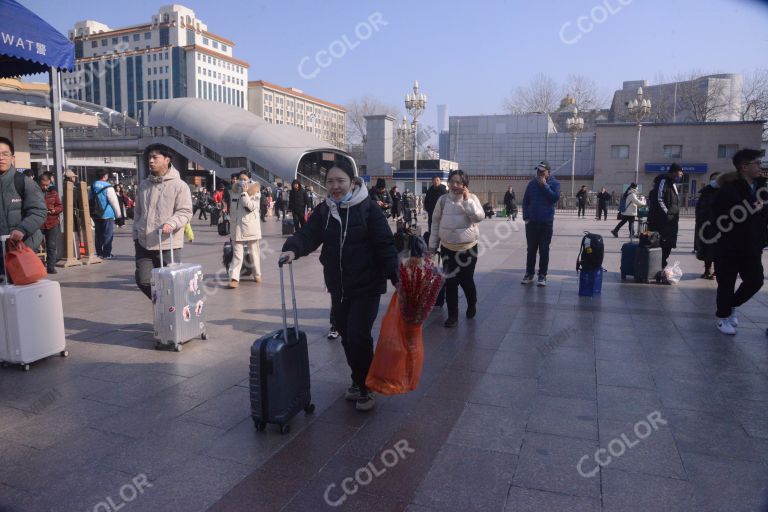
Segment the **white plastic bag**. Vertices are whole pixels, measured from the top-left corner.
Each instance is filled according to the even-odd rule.
[[[682,278],[683,272],[680,266],[679,261],[675,261],[673,265],[669,265],[665,268],[663,272],[664,276],[669,283],[673,284],[677,284]]]

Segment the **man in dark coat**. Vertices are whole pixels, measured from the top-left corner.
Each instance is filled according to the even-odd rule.
[[[292,214],[295,229],[300,229],[304,224],[304,218],[306,210],[306,194],[299,181],[295,179],[292,183],[288,196],[288,206]]]
[[[700,277],[704,279],[714,280],[715,275],[712,271],[715,244],[709,240],[713,239],[717,235],[717,230],[712,217],[712,211],[716,195],[719,190],[717,178],[721,173],[715,172],[710,175],[710,183],[701,189],[699,198],[696,204],[695,217],[694,246],[697,259],[704,261],[704,272]],[[711,221],[705,225],[706,220]]]
[[[512,186],[510,186],[504,196],[503,201],[506,209],[507,217],[507,221],[515,221],[517,214],[516,197],[515,192]]]
[[[392,202],[392,216],[395,220],[400,217],[400,209],[401,201],[402,197],[400,193],[397,189],[396,185],[390,189],[390,195]]]
[[[667,174],[659,176],[654,180],[654,187],[649,196],[649,206],[648,229],[659,233],[661,238],[662,258],[662,266],[666,267],[671,250],[676,247],[679,219],[679,196],[676,184],[681,182],[683,174],[682,168],[676,163],[672,163]]]
[[[761,159],[764,155],[763,151],[745,148],[737,152],[732,159],[737,172],[719,176],[720,190],[714,199],[713,212],[719,236],[715,248],[715,269],[718,286],[717,297],[716,326],[724,334],[735,335],[738,324],[736,308],[745,303],[761,289],[764,279],[764,272],[761,260],[763,250],[768,240],[766,228],[768,221],[768,189],[765,178],[761,177]],[[737,276],[743,281],[734,292]]]
[[[585,210],[586,210],[588,191],[586,185],[582,185],[578,192],[576,193],[577,205],[578,205],[577,218],[586,216]],[[598,216],[599,218],[599,211]]]
[[[607,220],[607,215],[608,205],[611,199],[611,194],[606,191],[605,187],[602,187],[597,195],[597,199],[598,203],[596,214],[596,220],[600,220],[601,215],[603,216],[603,220]]]
[[[379,206],[386,217],[390,216],[389,215],[392,202],[390,195],[386,188],[386,181],[382,178],[378,178],[375,187],[372,188],[369,193],[370,198]]]
[[[428,216],[428,232],[431,231],[432,218],[435,207],[440,197],[448,192],[446,186],[441,184],[441,178],[436,176],[432,179],[432,183],[425,195],[424,202],[424,208],[427,212]]]

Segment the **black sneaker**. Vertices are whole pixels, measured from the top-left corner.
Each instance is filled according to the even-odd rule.
[[[545,287],[547,285],[546,276],[544,275],[539,275],[537,281],[537,286],[541,287]]]
[[[470,319],[474,318],[476,315],[476,304],[469,304],[466,311],[466,316],[469,320]]]
[[[615,238],[618,238],[618,234],[617,232],[612,230],[611,233]]]
[[[339,337],[339,333],[334,327],[330,328],[327,334],[327,339],[332,340],[338,339]]]
[[[375,404],[374,394],[367,390],[361,390],[360,395],[356,402],[356,406],[355,406],[358,411],[369,411],[374,408]]]
[[[458,322],[458,318],[456,317],[450,317],[444,322],[444,327],[449,328],[456,326]]]
[[[361,396],[361,392],[360,387],[356,385],[351,385],[346,391],[344,396],[347,401],[357,401]]]

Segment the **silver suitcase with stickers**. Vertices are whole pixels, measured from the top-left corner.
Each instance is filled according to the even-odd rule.
[[[155,349],[172,349],[178,352],[182,351],[182,344],[196,338],[207,339],[205,320],[205,295],[202,265],[193,263],[178,263],[174,261],[171,236],[169,235],[171,263],[164,267],[162,250],[160,252],[161,267],[153,269],[151,279],[154,325]],[[160,244],[162,249],[162,230],[160,236]]]

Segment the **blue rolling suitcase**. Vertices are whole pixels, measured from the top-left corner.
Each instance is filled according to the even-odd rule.
[[[635,264],[637,256],[637,251],[639,247],[639,244],[634,242],[630,242],[622,245],[621,252],[621,260],[620,269],[621,279],[624,280],[628,276],[635,276]]]
[[[581,270],[579,276],[579,290],[578,295],[581,296],[591,297],[595,295],[600,295],[601,293],[603,274],[604,270],[601,268],[591,270]]]
[[[308,350],[306,333],[299,330],[294,282],[292,268],[289,263],[289,270],[294,318],[294,326],[289,329],[287,325],[287,314],[285,297],[283,264],[280,264],[280,282],[282,302],[283,327],[255,341],[251,348],[250,365],[250,386],[251,414],[257,431],[263,431],[268,423],[278,424],[283,435],[291,431],[288,422],[302,410],[307,414],[314,412],[315,407],[311,402]]]

